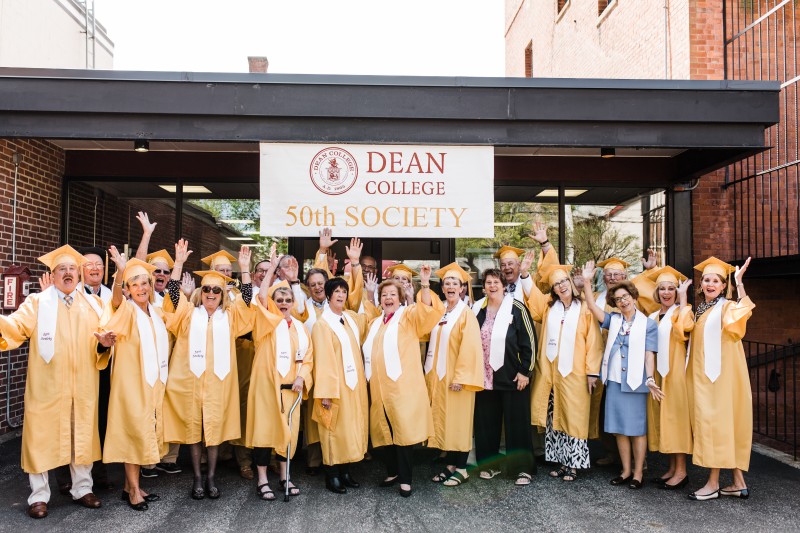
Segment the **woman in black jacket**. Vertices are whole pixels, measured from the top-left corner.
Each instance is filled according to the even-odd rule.
[[[481,337],[484,360],[484,391],[476,393],[475,408],[475,421],[476,458],[481,467],[480,478],[490,479],[500,473],[499,451],[501,428],[505,427],[505,469],[508,476],[521,486],[529,485],[535,469],[533,461],[530,422],[530,382],[534,361],[533,348],[536,344],[532,320],[526,307],[505,291],[506,280],[498,269],[487,269],[483,274],[483,286],[486,297],[481,307],[474,309],[481,329]]]

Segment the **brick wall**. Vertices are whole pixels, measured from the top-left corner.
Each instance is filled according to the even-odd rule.
[[[689,0],[670,0],[666,16],[663,1],[612,1],[599,16],[599,0],[568,0],[560,12],[556,0],[505,0],[506,76],[525,76],[525,48],[532,43],[532,77],[686,79],[690,78],[689,61],[690,44],[689,37]]]
[[[18,186],[16,263],[30,267],[36,277],[47,271],[37,258],[58,246],[61,210],[61,186],[64,169],[64,154],[61,149],[43,140],[0,139],[0,268],[4,269],[12,264],[12,207],[14,174],[13,153],[20,153],[23,158],[19,169]],[[11,421],[17,425],[21,422],[27,365],[28,350],[27,344],[19,349],[0,353],[0,435],[10,430],[6,416],[6,402],[8,386],[8,362],[10,353],[11,367]],[[2,311],[7,315],[11,311]]]

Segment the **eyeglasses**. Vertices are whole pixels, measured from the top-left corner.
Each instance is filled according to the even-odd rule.
[[[255,273],[258,274],[265,275],[268,271],[268,269],[264,269],[261,268],[257,269],[256,269]]]
[[[84,266],[89,269],[103,269],[104,265],[100,262],[86,262],[88,263],[84,263]]]
[[[620,297],[616,297],[612,300],[617,303],[621,303],[627,301],[631,299],[631,294],[627,294]]]
[[[216,286],[202,286],[202,292],[208,294],[208,293],[212,293],[216,295],[218,295],[222,293],[222,289],[220,287]]]
[[[558,281],[553,284],[553,287],[559,287],[566,284],[569,284],[569,279],[567,278],[565,278]]]
[[[171,270],[155,269],[154,272],[154,274],[161,275],[169,275],[171,274]]]
[[[289,303],[293,303],[294,300],[293,299],[289,299],[279,298],[281,299],[276,299],[275,302],[277,304]]]
[[[361,263],[363,264],[361,265],[364,270],[375,271],[376,271],[377,267],[377,265],[373,265]]]
[[[605,273],[604,271],[604,276],[611,279],[621,279],[625,277],[626,276],[624,272],[616,272],[606,271]]]

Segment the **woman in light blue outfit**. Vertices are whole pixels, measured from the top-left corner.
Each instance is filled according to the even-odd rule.
[[[622,466],[621,475],[611,480],[612,485],[628,484],[629,488],[638,489],[642,487],[643,469],[647,448],[647,392],[660,402],[664,395],[653,378],[655,355],[658,349],[658,324],[638,310],[635,303],[639,295],[632,282],[624,281],[617,286],[610,295],[612,302],[620,312],[607,313],[596,305],[589,284],[584,285],[585,300],[589,309],[608,334],[601,370],[601,378],[606,389],[605,418],[604,431],[615,435]],[[592,261],[584,267],[584,279],[592,279],[594,265]],[[631,450],[633,454],[633,469],[631,465]]]

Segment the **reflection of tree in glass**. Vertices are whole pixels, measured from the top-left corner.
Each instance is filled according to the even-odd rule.
[[[189,201],[192,205],[209,213],[215,220],[217,224],[224,227],[234,234],[250,238],[255,242],[243,241],[242,244],[247,244],[252,247],[254,263],[268,258],[271,243],[278,242],[278,254],[285,254],[288,250],[288,242],[286,238],[276,237],[264,237],[255,232],[259,229],[260,211],[260,205],[258,200],[218,200],[197,199]],[[252,220],[254,223],[224,223],[220,220]]]
[[[538,220],[544,222],[550,229],[551,238],[557,245],[558,209],[556,204],[513,202],[494,202],[495,237],[490,239],[462,238],[456,240],[456,257],[461,266],[470,271],[479,273],[490,266],[496,266],[496,261],[492,260],[492,256],[502,245],[510,245],[526,249],[538,249],[535,242],[528,237],[533,222]]]
[[[573,264],[582,265],[591,260],[598,262],[610,257],[616,257],[632,264],[640,262],[641,248],[638,244],[639,239],[636,235],[626,234],[605,216],[591,216],[578,220],[574,220],[571,233],[567,235],[567,242],[571,243],[573,248]]]

